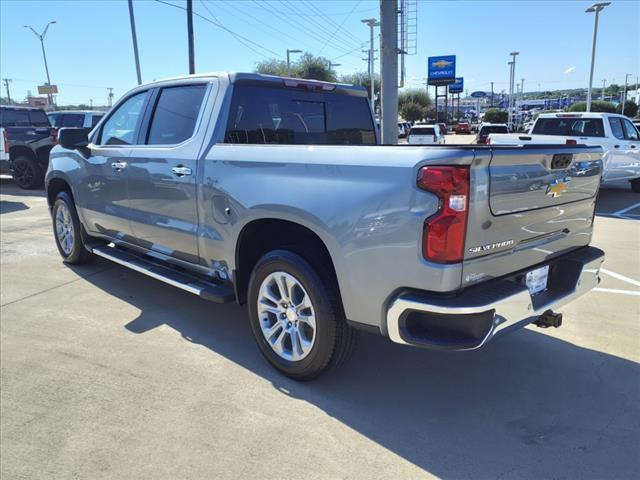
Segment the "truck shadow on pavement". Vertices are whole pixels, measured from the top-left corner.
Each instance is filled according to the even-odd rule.
[[[307,401],[352,429],[431,474],[451,478],[494,478],[504,475],[511,478],[631,478],[640,468],[638,449],[640,442],[640,369],[637,363],[597,351],[591,350],[554,338],[554,330],[547,333],[526,329],[497,340],[481,351],[445,354],[395,345],[384,338],[362,333],[353,358],[340,369],[309,383],[295,383],[272,369],[262,357],[252,337],[245,309],[234,305],[215,305],[117,266],[85,278],[107,293],[131,304],[140,310],[139,317],[122,326],[139,336],[162,325],[167,325],[181,334],[183,338],[203,346],[267,380],[284,395]]]

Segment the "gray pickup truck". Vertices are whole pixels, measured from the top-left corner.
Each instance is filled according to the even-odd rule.
[[[247,303],[251,327],[261,352],[274,367],[294,379],[308,380],[345,360],[353,346],[357,328],[381,334],[398,343],[442,350],[469,350],[481,347],[498,334],[532,323],[542,326],[560,326],[561,315],[552,311],[597,286],[603,252],[589,246],[602,167],[600,147],[558,145],[500,147],[471,145],[381,146],[364,88],[352,86],[251,74],[222,73],[178,78],[139,86],[125,95],[93,130],[61,128],[51,159],[45,183],[59,252],[67,263],[82,263],[97,255],[213,302]]]

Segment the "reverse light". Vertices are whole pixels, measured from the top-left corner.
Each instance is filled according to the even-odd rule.
[[[440,204],[438,212],[424,221],[422,247],[424,259],[439,263],[453,263],[463,261],[468,211],[469,175],[469,167],[461,166],[439,166],[435,167],[423,167],[418,174],[417,186],[438,196]]]

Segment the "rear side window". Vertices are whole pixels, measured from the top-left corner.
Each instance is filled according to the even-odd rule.
[[[295,144],[348,145],[375,144],[375,131],[368,103],[365,97],[248,85],[235,85],[225,136],[225,143],[260,144]]]
[[[58,126],[65,127],[83,127],[84,121],[84,114],[62,114],[62,122],[58,121]]]
[[[125,100],[109,117],[103,125],[100,144],[105,145],[130,145],[136,142],[139,126],[139,121],[149,92],[145,91],[134,95]]]
[[[624,131],[620,118],[616,117],[609,117],[609,121],[612,131],[613,135],[618,139],[623,139],[625,138]]]
[[[631,140],[639,140],[639,134],[632,122],[626,119],[622,119],[624,126],[626,139]]]
[[[193,135],[197,120],[202,104],[207,86],[204,84],[162,88],[153,113],[146,144],[152,145],[167,145],[180,143],[188,139]]]
[[[0,111],[0,124],[4,127],[8,127],[12,126],[23,127],[33,126],[38,127],[47,127],[51,126],[49,119],[44,111],[38,110],[24,110],[2,109]]]
[[[532,132],[534,134],[565,136],[604,137],[603,121],[599,118],[539,118],[536,123]]]

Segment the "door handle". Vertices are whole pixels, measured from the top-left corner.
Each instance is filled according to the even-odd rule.
[[[631,144],[630,147],[630,148],[635,149],[636,147],[636,145],[635,144]]]
[[[192,170],[190,168],[182,166],[178,165],[180,166],[172,167],[172,169],[171,169],[174,174],[179,177],[191,175],[192,174]]]
[[[620,147],[620,145],[614,145],[614,148],[619,149]]]
[[[127,164],[126,162],[113,162],[111,165],[113,169],[118,170],[118,171],[123,169],[126,168]]]

